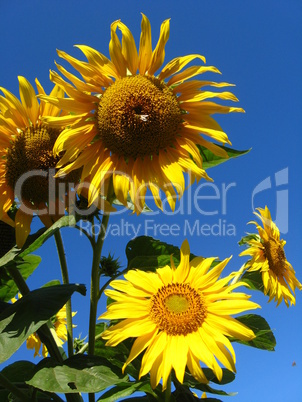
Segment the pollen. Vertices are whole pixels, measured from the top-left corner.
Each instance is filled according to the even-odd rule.
[[[199,327],[201,327],[207,315],[207,311],[203,295],[187,284],[170,284],[159,289],[157,293],[151,298],[150,316],[154,323],[156,323],[160,329],[164,331],[169,335],[185,335],[197,331]]]
[[[279,242],[272,238],[270,238],[269,241],[264,242],[265,257],[266,257],[268,261],[269,267],[277,276],[283,275],[285,268],[286,257],[282,246]]]
[[[37,205],[42,202],[47,202],[49,198],[49,169],[54,169],[60,157],[53,157],[53,146],[61,131],[43,126],[28,127],[15,138],[7,152],[5,168],[6,172],[6,180],[8,184],[12,189],[16,190],[16,184],[23,174],[27,174],[28,178],[24,177],[21,192],[22,199],[26,201]],[[78,180],[80,172],[76,171],[74,175],[72,172],[72,179],[69,175],[68,180],[74,179]]]
[[[105,90],[100,99],[97,110],[97,116],[99,135],[103,143],[112,153],[125,158],[135,158],[155,155],[161,150],[173,145],[176,138],[180,133],[183,114],[178,101],[172,90],[162,81],[154,77],[136,75],[125,77],[117,81]]]

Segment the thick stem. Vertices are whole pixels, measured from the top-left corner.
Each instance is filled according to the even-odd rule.
[[[94,354],[95,344],[95,333],[97,313],[97,306],[99,298],[99,267],[101,256],[102,249],[105,237],[105,235],[109,219],[109,214],[104,214],[101,225],[101,230],[94,248],[93,253],[93,257],[91,275],[91,281],[90,304],[90,310],[89,333],[89,337],[88,344],[89,342],[88,353],[90,354]]]
[[[32,398],[30,397],[22,391],[12,383],[0,372],[0,383],[4,388],[8,390],[22,401],[27,402],[32,402]]]
[[[167,381],[167,386],[165,392],[165,402],[170,402],[171,396],[171,372],[170,374]]]
[[[101,229],[96,242],[93,247],[93,257],[91,273],[90,303],[89,331],[88,340],[88,353],[93,355],[95,350],[95,336],[97,313],[97,307],[99,299],[99,280],[100,282],[99,267],[102,250],[104,242],[109,219],[109,213],[104,213],[102,218],[101,225]],[[111,182],[108,189],[107,197],[107,201],[111,204],[114,196],[113,183],[111,178]],[[94,393],[89,393],[89,402],[95,402],[95,397]]]
[[[57,230],[54,235],[57,249],[61,268],[62,278],[64,284],[69,284],[69,280],[67,264],[65,252],[61,234],[59,230]],[[68,355],[70,358],[73,354],[73,337],[72,316],[72,312],[71,299],[69,299],[66,304],[66,311],[67,333],[67,341]]]

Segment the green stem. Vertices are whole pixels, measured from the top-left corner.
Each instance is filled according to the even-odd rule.
[[[12,383],[0,372],[0,383],[4,388],[8,390],[22,401],[27,402],[32,402],[32,398],[30,397],[22,391]]]
[[[88,338],[88,353],[93,356],[95,349],[95,335],[97,315],[97,307],[99,299],[99,291],[100,281],[99,268],[102,250],[104,242],[109,219],[110,213],[104,213],[102,219],[100,232],[98,236],[97,240],[94,244],[93,249],[93,256],[91,274],[90,301],[89,333]],[[111,181],[108,190],[107,197],[107,201],[111,204],[114,198],[113,182],[111,177]],[[95,397],[94,393],[89,393],[89,402],[95,402]]]
[[[65,252],[62,237],[60,232],[61,231],[57,230],[54,235],[57,249],[60,263],[62,276],[63,284],[69,284],[69,280],[67,264]],[[70,358],[73,354],[73,337],[72,316],[72,312],[71,299],[69,299],[66,304],[66,311],[67,333],[67,341],[68,355]]]
[[[88,353],[90,354],[94,354],[95,344],[95,333],[97,313],[97,306],[99,298],[99,267],[101,256],[101,254],[109,219],[109,214],[104,214],[101,225],[101,230],[94,248],[93,252],[93,256],[91,276],[90,308],[89,333],[88,344],[89,342]]]
[[[171,396],[171,372],[170,374],[167,381],[167,386],[165,392],[165,402],[170,402]]]

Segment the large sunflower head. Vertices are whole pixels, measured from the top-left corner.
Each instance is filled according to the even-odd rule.
[[[205,146],[217,155],[227,157],[226,151],[204,138],[206,136],[223,144],[230,142],[227,136],[219,125],[211,116],[216,113],[243,112],[242,108],[223,106],[211,101],[212,98],[237,101],[236,97],[228,91],[219,92],[211,90],[232,85],[227,83],[200,80],[196,78],[207,72],[219,73],[218,69],[212,66],[196,65],[185,67],[194,60],[205,62],[205,58],[198,54],[177,57],[164,66],[158,75],[155,74],[161,67],[164,61],[166,43],[169,37],[169,20],[164,21],[161,26],[159,40],[152,51],[151,28],[149,20],[143,14],[142,19],[140,42],[138,51],[131,31],[119,20],[112,23],[109,50],[111,60],[96,50],[85,45],[76,46],[86,55],[87,61],[80,61],[62,51],[58,52],[59,56],[72,65],[81,76],[81,80],[60,65],[56,65],[66,80],[55,72],[51,72],[51,80],[60,86],[69,95],[68,99],[42,95],[43,100],[73,113],[71,116],[45,118],[46,122],[53,127],[64,125],[66,127],[55,143],[54,151],[56,155],[64,150],[65,154],[57,167],[66,166],[60,170],[59,175],[63,175],[72,170],[83,166],[82,181],[90,177],[89,203],[93,202],[102,190],[109,176],[113,176],[114,193],[119,201],[125,205],[129,194],[138,214],[143,209],[147,188],[151,190],[156,205],[162,209],[161,191],[163,191],[172,209],[174,209],[177,196],[181,196],[185,188],[184,173],[190,173],[191,180],[203,178],[210,180],[202,166],[202,160],[197,145]],[[121,30],[122,42],[118,37],[117,30]]]
[[[263,227],[256,221],[249,222],[256,225],[259,235],[254,239],[248,240],[249,247],[239,255],[241,256],[248,255],[253,257],[246,265],[249,271],[261,271],[265,294],[269,295],[269,301],[274,300],[279,305],[283,299],[287,306],[295,304],[295,288],[301,290],[302,286],[295,276],[295,272],[291,264],[287,261],[284,250],[285,241],[280,238],[280,233],[278,228],[272,220],[270,212],[266,205],[265,209],[258,208],[259,213],[255,212],[255,215],[259,218],[262,223]]]
[[[219,278],[229,259],[224,260],[212,268],[212,264],[215,258],[205,258],[197,257],[189,262],[190,252],[188,241],[182,243],[180,264],[176,269],[171,260],[172,265],[157,269],[156,272],[145,272],[138,270],[129,270],[125,276],[125,280],[113,280],[110,285],[114,290],[105,290],[106,295],[116,301],[109,305],[108,310],[99,318],[122,321],[110,327],[102,335],[107,341],[106,346],[114,346],[128,338],[136,338],[124,368],[134,359],[145,350],[141,366],[140,377],[150,372],[153,389],[163,378],[163,389],[165,389],[170,372],[173,368],[177,378],[182,384],[186,367],[197,380],[203,383],[208,382],[199,362],[212,369],[219,380],[222,378],[222,371],[218,361],[231,371],[235,371],[235,353],[227,336],[243,340],[252,340],[255,333],[230,315],[260,307],[247,299],[251,297],[243,293],[236,293],[232,291],[244,283],[240,282],[233,285],[228,285],[233,275]]]
[[[61,200],[57,197],[59,180],[54,181],[54,188],[49,184],[51,168],[54,175],[55,167],[60,158],[53,155],[53,147],[62,129],[48,127],[41,121],[44,115],[56,117],[61,115],[61,110],[51,104],[39,103],[34,88],[24,77],[19,77],[20,102],[10,91],[0,88],[4,95],[0,97],[0,219],[4,219],[17,196],[20,206],[15,216],[16,236],[17,243],[20,248],[24,243],[30,230],[30,225],[33,213],[39,210],[41,219],[45,224],[49,225],[59,216],[57,208],[53,208],[52,219],[47,208],[51,203],[56,204]],[[64,91],[56,84],[50,95],[64,97]],[[70,176],[63,179],[75,182],[79,180],[79,172],[77,171]],[[37,79],[36,82],[38,93],[45,95],[45,91]],[[64,206],[59,211],[64,214]]]

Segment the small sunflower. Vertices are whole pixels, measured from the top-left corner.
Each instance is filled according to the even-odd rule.
[[[67,341],[66,310],[66,306],[64,305],[51,320],[56,336],[56,342],[61,346]],[[42,355],[44,358],[48,356],[48,352],[47,348],[41,341],[37,332],[32,333],[27,339],[26,343],[27,349],[34,349],[34,357],[40,356],[40,350],[42,345]],[[11,301],[13,303],[17,301],[17,298],[13,298]],[[18,300],[23,296],[20,294],[18,294]],[[73,317],[77,312],[72,312]],[[75,327],[75,325],[72,326]]]
[[[295,272],[291,264],[287,261],[284,250],[285,240],[280,239],[280,233],[278,228],[272,220],[270,212],[266,205],[265,209],[257,208],[258,212],[253,213],[262,221],[263,228],[255,221],[249,222],[255,224],[258,230],[259,236],[256,235],[258,239],[253,239],[248,241],[250,247],[241,253],[240,256],[252,255],[252,259],[245,264],[249,271],[260,271],[262,275],[262,279],[264,287],[264,293],[269,295],[269,301],[274,300],[279,305],[283,299],[287,307],[295,303],[295,288],[301,290],[302,286],[295,276]]]
[[[20,207],[15,216],[16,239],[18,247],[22,247],[30,231],[30,227],[33,215],[36,211],[40,210],[39,217],[46,226],[50,226],[57,219],[64,214],[65,205],[57,196],[57,187],[51,200],[49,196],[51,190],[49,184],[49,169],[54,169],[60,157],[54,157],[52,151],[55,142],[62,130],[58,128],[51,128],[45,125],[41,119],[44,115],[55,117],[61,115],[61,110],[52,105],[38,102],[34,88],[24,77],[18,77],[21,102],[9,91],[1,87],[4,96],[0,96],[0,219],[7,220],[7,213],[14,202],[16,196],[15,192],[18,187],[18,181],[23,174],[28,174],[20,190],[19,198]],[[64,92],[59,86],[55,85],[50,95],[64,97]],[[64,179],[76,183],[80,177],[79,172],[75,172]],[[45,95],[45,91],[37,79],[36,82],[38,93]],[[48,208],[53,203],[52,214]],[[54,185],[58,186],[58,179]],[[61,201],[62,205],[58,206]]]
[[[150,372],[152,388],[156,387],[162,377],[165,390],[170,371],[174,369],[177,378],[182,384],[186,366],[194,377],[203,384],[208,381],[200,365],[200,361],[213,370],[218,379],[222,379],[222,370],[217,361],[221,362],[228,370],[235,371],[235,354],[228,337],[233,337],[246,341],[255,338],[254,332],[230,315],[261,307],[248,300],[250,296],[243,293],[232,292],[236,287],[244,285],[241,281],[233,285],[228,285],[234,274],[221,279],[220,276],[229,259],[223,261],[211,268],[214,258],[205,258],[197,257],[189,262],[190,250],[188,242],[184,241],[181,248],[181,257],[179,265],[176,269],[171,258],[171,267],[158,268],[155,273],[131,270],[124,275],[126,280],[114,280],[109,284],[114,290],[106,290],[104,294],[116,301],[109,305],[108,310],[99,318],[122,321],[104,331],[102,337],[107,340],[106,346],[115,346],[127,338],[136,338],[128,358],[123,367],[123,371],[128,364],[146,349],[141,363],[140,377]]]
[[[197,59],[205,62],[203,55],[195,54],[175,58],[165,65],[159,75],[155,75],[164,62],[166,43],[169,37],[169,20],[164,21],[161,26],[159,40],[152,52],[150,21],[142,14],[140,43],[138,52],[132,34],[126,25],[119,20],[112,23],[109,50],[111,60],[96,50],[86,45],[76,45],[86,57],[88,62],[78,60],[62,51],[58,51],[58,55],[73,66],[82,77],[81,79],[67,71],[64,67],[57,65],[58,70],[68,81],[52,70],[50,76],[52,81],[64,89],[70,98],[65,99],[51,96],[40,96],[43,100],[71,112],[70,116],[45,118],[45,122],[54,127],[59,126],[66,127],[57,140],[54,149],[54,154],[66,153],[57,166],[63,168],[58,172],[59,176],[83,166],[82,181],[89,177],[90,183],[88,198],[90,205],[105,188],[109,177],[113,176],[113,187],[117,199],[126,206],[129,194],[138,214],[143,210],[146,191],[150,189],[157,207],[163,209],[160,191],[163,191],[173,211],[176,199],[183,194],[185,187],[184,173],[190,173],[191,182],[204,178],[211,181],[202,166],[202,160],[197,145],[204,146],[217,155],[227,158],[227,153],[220,147],[204,138],[201,134],[223,144],[227,143],[231,144],[226,134],[211,115],[217,113],[243,112],[242,108],[223,106],[211,101],[214,98],[235,101],[239,100],[230,92],[213,92],[206,87],[218,88],[232,86],[227,83],[191,79],[207,72],[220,73],[215,66],[191,66],[184,69],[190,62]],[[117,28],[122,32],[122,42],[118,39]]]

